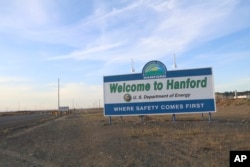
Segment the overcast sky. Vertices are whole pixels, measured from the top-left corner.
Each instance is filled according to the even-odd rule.
[[[131,72],[131,59],[133,59],[136,72],[141,73],[143,67],[148,61],[158,60],[164,63],[168,70],[173,70],[173,55],[176,55],[178,69],[184,69],[206,67],[212,67],[214,73],[215,91],[220,92],[237,90],[242,91],[250,90],[250,1],[244,0],[211,0],[207,1],[193,0],[87,0],[0,0],[0,7],[0,107],[0,111],[57,108],[57,82],[60,77],[61,99],[61,105],[73,107],[90,107],[103,106],[103,76],[112,75],[127,74]]]

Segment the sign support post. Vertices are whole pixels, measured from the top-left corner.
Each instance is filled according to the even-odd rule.
[[[174,113],[172,116],[172,121],[175,122],[176,120],[176,115]]]
[[[112,125],[112,120],[110,115],[109,120],[109,124]]]
[[[212,121],[211,112],[209,112],[209,122],[211,122]]]
[[[141,117],[141,123],[145,122],[144,121],[144,115],[139,116]]]

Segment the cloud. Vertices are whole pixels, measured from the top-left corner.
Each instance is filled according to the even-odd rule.
[[[122,45],[122,43],[114,43],[112,44],[105,44],[87,49],[86,50],[74,51],[73,52],[69,54],[64,56],[60,56],[48,58],[48,60],[58,60],[69,59],[82,60],[86,59],[91,60],[98,60],[103,59],[101,60],[106,60],[107,57],[103,56],[98,57],[92,56],[91,57],[88,55],[93,54],[94,54],[107,51],[108,50],[114,49]]]
[[[102,89],[103,91],[103,86],[99,85],[91,85],[84,83],[67,83],[63,85],[60,90],[62,105],[67,105],[72,106],[72,103],[69,104],[70,101],[71,103],[74,99],[74,103],[78,104],[78,107],[87,107],[91,106],[98,101],[101,100],[101,102],[103,102],[102,98],[103,96]]]
[[[10,76],[1,76],[0,79],[0,84],[3,85],[8,85],[21,84],[27,82],[31,81],[30,80],[29,78],[24,77]]]
[[[81,46],[66,55],[60,55],[49,58],[50,60],[67,59],[84,60],[88,59],[93,60],[107,61],[107,58],[114,63],[117,61],[124,61],[128,56],[141,60],[149,59],[150,57],[154,57],[158,59],[170,54],[176,53],[181,53],[199,45],[200,43],[211,40],[232,32],[238,29],[234,27],[227,26],[226,22],[233,15],[232,12],[237,4],[236,1],[220,1],[198,2],[190,4],[182,3],[179,1],[157,1],[157,4],[152,1],[142,1],[131,3],[125,6],[108,10],[98,10],[97,8],[95,13],[87,18],[85,18],[77,24],[72,27],[70,32],[69,29],[63,29],[71,35],[82,30],[79,35],[83,37],[83,40],[79,43],[83,44],[85,41],[87,44]],[[247,25],[239,25],[239,27],[243,27]]]
[[[51,61],[64,60],[74,60],[81,61],[87,65],[90,60],[97,70],[90,71],[85,75],[94,76],[101,76],[113,73],[115,68],[116,73],[130,72],[130,60],[134,59],[137,71],[141,71],[141,69],[146,62],[153,59],[162,60],[167,60],[171,67],[173,54],[176,54],[178,67],[182,68],[193,67],[195,62],[199,61],[203,62],[197,64],[200,68],[204,63],[207,67],[209,62],[216,63],[209,58],[216,53],[209,53],[202,58],[198,55],[191,60],[185,53],[208,42],[216,39],[248,26],[248,22],[243,22],[237,25],[231,26],[231,23],[246,15],[246,9],[238,6],[237,1],[232,0],[230,1],[210,1],[206,2],[196,1],[190,5],[187,1],[142,1],[130,2],[123,6],[113,8],[105,4],[97,5],[93,14],[83,19],[75,24],[68,27],[63,27],[61,32],[65,31],[69,36],[65,38],[70,44],[74,43],[74,48],[66,54],[52,56],[46,59]],[[70,35],[83,37],[71,40]],[[98,62],[96,67],[94,62]],[[217,55],[215,58],[219,58]]]
[[[192,47],[205,40],[209,40],[230,32],[236,29],[225,24],[233,15],[232,12],[237,4],[237,1],[232,0],[228,1],[211,1],[207,2],[195,1],[191,4],[188,4],[187,1],[176,1],[172,0],[168,1],[130,1],[116,8],[111,4],[97,3],[91,15],[83,18],[77,22],[66,25],[60,23],[60,11],[51,11],[56,9],[54,4],[47,1],[36,1],[28,4],[28,6],[18,3],[13,7],[12,14],[0,22],[5,24],[5,20],[15,20],[16,15],[24,18],[22,21],[12,22],[12,28],[21,28],[20,33],[16,32],[24,38],[54,44],[59,44],[72,47],[72,51],[67,55],[56,55],[49,59],[53,60],[63,59],[76,59],[81,60],[93,57],[93,53],[99,53],[96,59],[102,59],[103,51],[102,47],[119,44],[120,50],[113,51],[113,47],[104,49],[111,59],[115,57],[122,52],[136,53],[138,59],[144,59],[143,55],[149,52],[157,58],[175,52],[182,52]],[[245,26],[242,23],[239,27]],[[239,12],[233,11],[239,14]],[[52,7],[47,6],[52,5]]]
[[[14,110],[26,110],[53,109],[57,109],[58,101],[58,90],[57,83],[50,83],[46,85],[33,86],[29,84],[17,85],[14,86],[10,85],[1,85],[0,90],[2,98],[0,104],[0,109],[5,110],[13,111]],[[99,85],[90,85],[83,83],[64,83],[60,85],[60,106],[68,106],[71,108],[75,107],[80,108],[95,107],[99,107],[99,101],[102,108],[103,106],[102,91],[103,87]]]
[[[215,86],[215,91],[225,92],[228,91],[236,91],[234,90],[241,91],[249,91],[249,87],[250,79],[248,78],[239,78],[238,77],[237,82],[230,82],[230,81],[226,83],[217,83]]]
[[[47,9],[48,9],[49,4],[47,0],[41,1],[31,1],[27,2],[27,0],[13,0],[15,1],[1,2],[1,7],[2,11],[0,14],[0,23],[1,27],[0,30],[7,29],[24,30],[22,29],[32,28],[40,26],[42,26],[49,23],[51,16]]]

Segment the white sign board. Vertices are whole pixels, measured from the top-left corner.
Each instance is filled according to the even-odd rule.
[[[60,112],[68,112],[69,111],[69,107],[67,106],[60,106],[59,109]]]

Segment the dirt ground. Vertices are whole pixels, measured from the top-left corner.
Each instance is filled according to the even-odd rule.
[[[242,103],[233,101],[220,102],[217,107],[217,112],[212,114],[212,120],[210,123],[206,113],[202,119],[201,114],[177,115],[177,119],[174,123],[170,115],[146,116],[142,124],[140,117],[114,117],[112,126],[108,124],[108,118],[104,117],[102,111],[86,110],[76,111],[69,115],[64,116],[29,127],[12,131],[2,131],[0,137],[0,167],[38,167],[42,166],[47,167],[87,167],[91,166],[96,167],[153,167],[158,166],[199,167],[204,166],[206,167],[229,166],[229,154],[230,150],[250,150],[250,105],[249,101]]]

